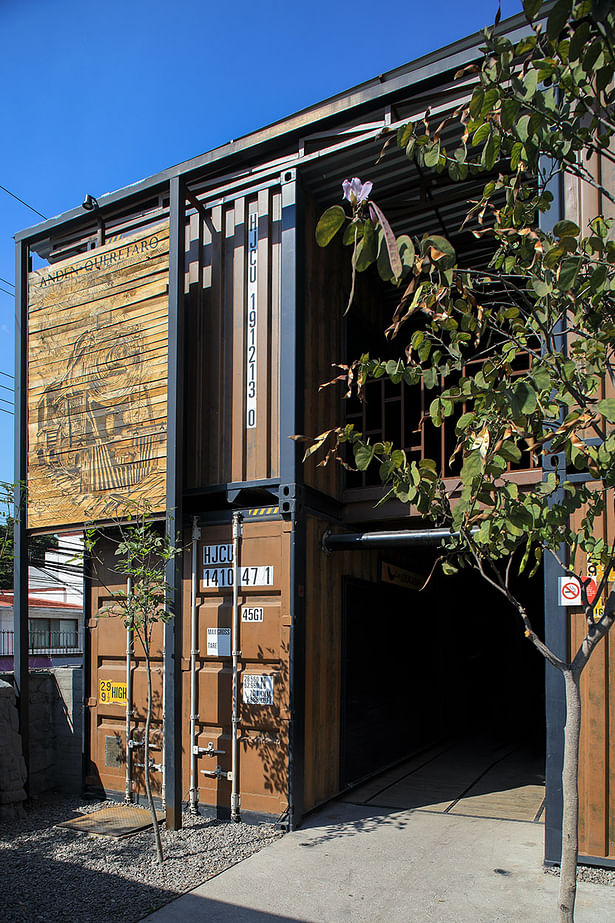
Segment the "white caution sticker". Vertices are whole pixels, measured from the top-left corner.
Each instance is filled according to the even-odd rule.
[[[272,675],[260,674],[248,674],[243,676],[243,702],[246,704],[265,705],[269,706],[273,705],[273,699],[274,679]]]

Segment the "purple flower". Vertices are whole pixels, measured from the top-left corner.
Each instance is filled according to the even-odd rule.
[[[361,182],[359,178],[355,177],[351,181],[347,179],[343,181],[342,185],[343,189],[343,198],[347,199],[354,208],[368,198],[373,186],[372,181]]]

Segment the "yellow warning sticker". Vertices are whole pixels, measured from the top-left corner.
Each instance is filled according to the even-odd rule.
[[[101,680],[99,687],[99,700],[101,704],[115,704],[126,705],[127,695],[127,684],[123,683]]]

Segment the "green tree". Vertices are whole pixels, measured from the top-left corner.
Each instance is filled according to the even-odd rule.
[[[151,512],[147,506],[140,506],[129,513],[128,523],[117,523],[118,538],[114,538],[109,530],[91,529],[86,533],[85,550],[97,560],[97,549],[101,538],[115,542],[115,560],[112,570],[127,579],[127,591],[113,593],[113,600],[98,614],[121,617],[126,628],[137,636],[142,645],[145,657],[147,684],[146,720],[144,734],[144,775],[146,791],[151,813],[158,861],[162,864],[164,860],[158,821],[151,788],[150,730],[152,714],[151,644],[154,627],[158,622],[167,623],[173,616],[166,605],[169,587],[165,576],[167,564],[179,553],[180,547],[151,520]]]
[[[614,203],[614,190],[602,185],[595,158],[615,165],[612,144],[615,127],[614,53],[615,11],[609,0],[559,0],[541,20],[541,0],[523,0],[530,34],[515,45],[494,27],[486,29],[482,62],[463,71],[476,74],[469,103],[456,113],[459,141],[448,151],[441,140],[444,123],[434,127],[428,118],[399,127],[396,143],[423,170],[447,171],[452,183],[486,173],[481,199],[468,205],[467,222],[477,236],[492,240],[493,256],[487,268],[464,267],[449,240],[438,234],[396,236],[371,197],[372,183],[344,182],[344,196],[351,207],[333,206],[320,218],[315,237],[323,247],[340,231],[352,251],[352,299],[357,275],[375,263],[382,278],[398,287],[401,296],[387,333],[390,338],[404,334],[402,358],[383,360],[364,354],[341,372],[349,393],[361,395],[367,380],[384,376],[412,386],[422,382],[434,394],[427,414],[436,428],[447,418],[454,423],[456,441],[451,461],[459,477],[445,482],[433,459],[411,460],[391,443],[371,442],[349,424],[318,436],[305,454],[328,451],[321,463],[344,456],[344,444],[350,446],[359,471],[376,464],[389,493],[453,533],[441,548],[440,563],[445,574],[472,566],[503,596],[518,615],[524,634],[565,681],[566,709],[563,780],[563,825],[559,912],[561,922],[574,920],[578,842],[578,757],[581,716],[580,678],[593,652],[615,621],[615,593],[610,594],[603,609],[598,606],[615,562],[615,542],[599,534],[600,521],[612,500],[615,481],[615,244],[611,219],[596,213],[583,229],[570,220],[557,220],[550,233],[540,229],[553,201],[548,184],[563,173],[595,187],[604,203]],[[556,556],[564,572],[581,580],[586,635],[569,660],[561,658],[536,634],[525,609],[510,587],[512,574],[537,569],[544,553]],[[552,467],[541,482],[521,490],[506,473],[531,452],[538,458],[565,454],[569,470],[588,473],[589,480],[575,480]],[[593,561],[602,575],[595,597],[589,596],[584,581],[585,559]],[[520,374],[518,358],[530,359]]]

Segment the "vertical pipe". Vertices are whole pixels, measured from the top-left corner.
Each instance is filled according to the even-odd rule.
[[[190,751],[191,755],[190,772],[190,811],[193,815],[198,813],[198,785],[197,778],[198,746],[196,724],[199,716],[196,711],[197,707],[197,692],[196,659],[200,652],[197,647],[198,643],[197,602],[198,576],[198,563],[197,558],[200,530],[197,525],[198,518],[194,515],[192,529],[192,546],[191,565],[192,569],[191,592],[191,662],[190,667],[191,673],[190,696]]]
[[[240,798],[238,774],[238,743],[239,721],[239,684],[238,669],[241,652],[239,648],[239,634],[240,622],[239,599],[240,573],[240,540],[242,533],[242,514],[236,511],[233,514],[233,613],[232,636],[232,742],[231,765],[232,782],[231,795],[231,821],[240,822]]]
[[[25,241],[16,242],[15,285],[15,456],[14,528],[14,672],[19,711],[20,727],[24,759],[27,771],[26,792],[29,793],[29,766],[30,760],[29,733],[28,571],[26,525],[27,431],[27,351],[28,247]]]
[[[126,627],[126,725],[125,729],[126,763],[125,798],[125,802],[128,804],[132,802],[132,762],[131,735],[132,695],[132,667],[133,633]],[[127,579],[126,595],[128,600],[132,593],[132,579],[129,575]]]

